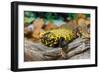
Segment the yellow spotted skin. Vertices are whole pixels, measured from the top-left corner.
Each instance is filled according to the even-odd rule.
[[[67,42],[67,43],[71,41],[72,41],[75,36],[73,35],[75,35],[72,30],[68,29],[60,28],[59,29],[55,29],[51,30],[41,33],[42,34],[41,41],[43,44],[49,47],[59,47],[59,41],[61,38],[65,39],[63,40]]]

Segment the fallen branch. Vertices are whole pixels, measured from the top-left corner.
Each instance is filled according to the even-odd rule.
[[[35,43],[31,41],[27,40],[25,40],[25,61],[33,61],[48,60],[52,60],[63,59],[61,57],[60,50],[61,52],[61,48],[50,48],[49,46],[49,48],[45,46],[40,43]],[[86,51],[90,48],[90,45],[89,40],[80,38],[78,38],[73,41],[74,42],[69,43],[68,48],[66,49],[68,49],[66,54],[66,58],[64,59],[69,59],[74,56],[78,54],[80,54]],[[27,60],[27,59],[29,55],[29,60]],[[31,52],[31,56],[30,54]]]

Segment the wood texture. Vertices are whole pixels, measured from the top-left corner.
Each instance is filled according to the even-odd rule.
[[[54,60],[69,59],[79,59],[90,58],[90,45],[89,40],[80,38],[76,38],[75,40],[68,44],[68,46],[66,54],[66,58],[62,58],[60,52],[61,52],[61,48],[53,48],[49,47],[49,48],[38,42],[32,42],[31,40],[25,39],[24,42],[25,40],[24,44],[25,42],[24,49],[25,49],[24,54],[24,60],[27,61],[41,61],[50,60]]]

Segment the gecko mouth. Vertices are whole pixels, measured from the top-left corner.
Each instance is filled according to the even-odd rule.
[[[47,32],[49,33],[45,33],[41,38],[41,42],[45,45],[49,47],[58,47],[59,45],[58,44],[58,40],[55,39],[55,35],[51,32]]]

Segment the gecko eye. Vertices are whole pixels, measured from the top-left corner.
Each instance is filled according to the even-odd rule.
[[[48,38],[48,34],[51,32],[49,32],[44,34],[41,36],[41,39],[45,39]]]
[[[47,33],[45,33],[43,37],[46,39],[47,39],[49,34],[51,33],[49,32]]]

